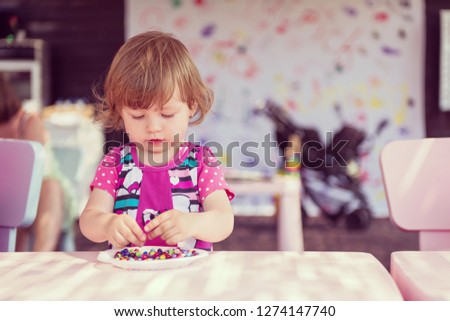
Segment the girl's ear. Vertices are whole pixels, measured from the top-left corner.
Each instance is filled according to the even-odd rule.
[[[196,102],[191,108],[190,111],[190,118],[194,117],[198,110],[198,107]]]

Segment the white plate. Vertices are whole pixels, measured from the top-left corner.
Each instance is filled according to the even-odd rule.
[[[188,265],[201,258],[208,256],[208,252],[204,250],[196,249],[195,250],[199,255],[189,257],[175,258],[163,260],[126,261],[124,260],[114,259],[115,253],[124,249],[125,248],[120,249],[112,249],[100,252],[97,257],[97,260],[104,263],[109,263],[117,267],[125,269],[138,270],[153,270],[170,269],[183,267]],[[141,253],[145,251],[149,251],[151,249],[160,249],[164,250],[175,249],[174,247],[143,246],[144,247],[128,247],[127,249],[131,250],[138,248]]]

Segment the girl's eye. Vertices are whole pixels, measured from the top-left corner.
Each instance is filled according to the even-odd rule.
[[[162,117],[165,118],[171,118],[176,114],[162,114]]]
[[[131,115],[132,119],[137,119],[135,120],[140,119],[144,118],[144,115],[132,115],[132,117]]]

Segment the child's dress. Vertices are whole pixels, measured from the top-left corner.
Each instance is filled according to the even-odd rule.
[[[174,159],[165,165],[157,167],[148,166],[138,162],[137,149],[133,143],[111,149],[109,153],[103,158],[90,187],[104,190],[111,194],[115,200],[114,213],[121,214],[127,214],[135,218],[141,229],[150,221],[161,213],[171,209],[176,209],[183,212],[203,212],[203,200],[211,193],[217,190],[225,190],[230,200],[234,197],[224,179],[219,163],[208,148],[188,143],[181,146]],[[208,250],[212,250],[212,243],[192,239],[187,246]],[[163,240],[158,238],[151,240],[147,240],[145,245],[162,246],[168,246]]]

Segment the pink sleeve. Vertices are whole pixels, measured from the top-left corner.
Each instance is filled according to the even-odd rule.
[[[107,192],[114,198],[116,197],[116,190],[118,179],[118,175],[117,168],[120,163],[120,153],[117,149],[113,149],[105,156],[98,167],[96,171],[95,176],[90,186],[91,191],[95,188],[101,189]]]
[[[230,189],[224,178],[224,176],[218,161],[212,153],[209,148],[202,147],[200,152],[199,163],[198,182],[199,198],[202,203],[206,199],[208,195],[215,191],[224,189],[230,201],[234,198],[235,195]]]

